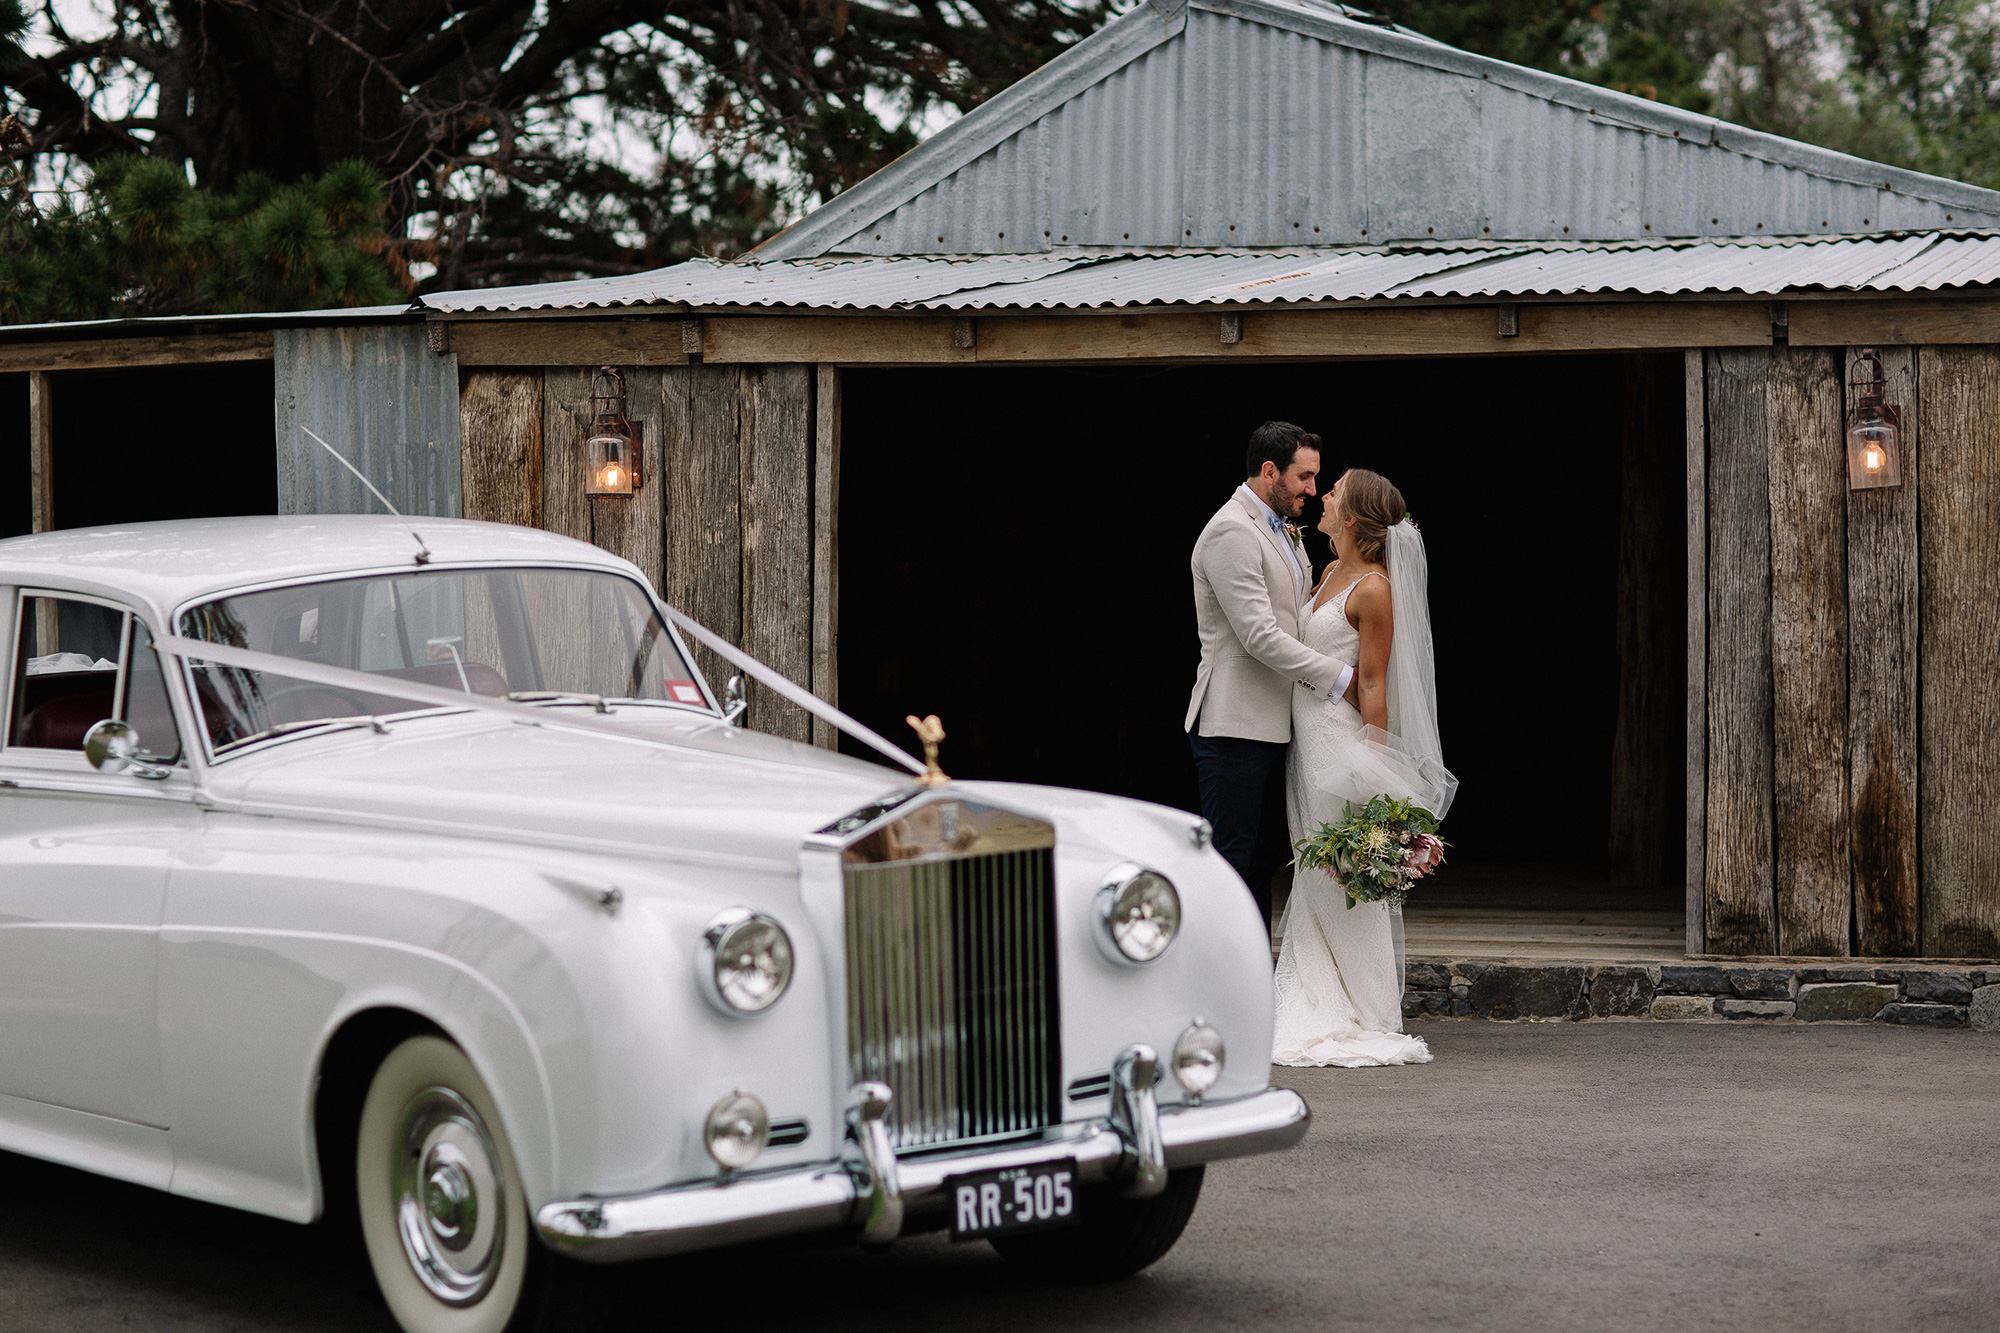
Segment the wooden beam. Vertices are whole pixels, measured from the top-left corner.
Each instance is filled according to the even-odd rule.
[[[586,322],[544,320],[528,315],[512,321],[446,322],[448,348],[462,368],[489,366],[657,366],[686,364],[689,358],[683,350],[680,320],[627,319]]]
[[[1847,686],[1846,472],[1840,411],[1842,360],[1826,349],[1788,347],[1771,350],[1766,409],[1769,468],[1770,618],[1777,952],[1791,956],[1844,956],[1850,953],[1851,900]]]
[[[1918,810],[1918,609],[1920,408],[1913,348],[1881,348],[1887,400],[1902,409],[1901,487],[1850,492],[1847,497],[1848,706],[1850,825],[1856,952],[1865,956],[1915,955],[1919,949]],[[1856,352],[1847,348],[1843,360],[1851,373]]]
[[[31,532],[39,533],[54,529],[53,468],[53,405],[51,381],[46,371],[30,371],[29,376],[29,426],[31,513]]]
[[[1766,417],[1769,349],[1737,348],[1712,351],[1708,361],[1708,598],[1705,937],[1708,953],[1767,956],[1776,952],[1774,887],[1770,485]]]
[[[474,371],[466,375],[460,398],[461,456],[463,515],[468,518],[540,527],[543,508],[543,372],[537,371]]]
[[[1023,315],[990,313],[980,319],[975,347],[961,346],[953,316],[736,316],[707,318],[704,360],[711,363],[953,364],[1149,360],[1207,361],[1677,349],[1693,346],[1769,345],[1770,321],[1765,302],[1521,305],[1515,335],[1502,337],[1492,306],[1244,311],[1239,342],[1219,341],[1215,313],[1186,311]]]
[[[1705,895],[1707,764],[1707,485],[1708,439],[1705,352],[1697,349],[1684,352],[1686,411],[1687,673],[1686,716],[1686,950],[1691,956],[1705,952]]]
[[[2000,299],[1935,297],[1883,300],[1789,301],[1789,343],[1794,346],[1846,347],[1851,345],[2000,343]]]
[[[810,685],[813,662],[813,523],[811,450],[813,367],[780,365],[743,369],[741,449],[743,648],[794,682]],[[812,715],[760,688],[754,695],[750,721],[758,730],[804,742],[812,739]]]
[[[712,317],[704,321],[703,361],[707,364],[835,363],[840,364],[973,364],[984,349],[957,347],[954,340],[956,320],[952,317],[884,316],[768,316]]]
[[[816,367],[813,446],[813,568],[812,687],[814,694],[831,703],[838,703],[839,560],[838,530],[841,434],[841,371],[837,366],[823,364]],[[827,749],[838,749],[839,735],[829,722],[814,719],[813,743]]]
[[[1919,611],[1921,895],[1920,951],[1925,957],[2000,957],[2000,798],[2000,605],[2000,440],[2000,347],[1918,349],[1919,433],[1924,449],[1923,481],[1918,494],[1922,601]]]
[[[220,333],[188,333],[154,337],[0,345],[0,372],[86,370],[265,360],[273,359],[273,334],[267,330]]]

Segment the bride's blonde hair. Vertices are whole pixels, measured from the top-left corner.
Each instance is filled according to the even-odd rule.
[[[1354,536],[1359,554],[1370,563],[1385,564],[1387,528],[1407,517],[1406,503],[1399,490],[1384,475],[1364,469],[1352,468],[1344,472],[1336,483],[1339,490],[1339,517],[1355,521]]]

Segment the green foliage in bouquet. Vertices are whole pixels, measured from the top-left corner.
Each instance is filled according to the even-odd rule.
[[[1323,869],[1332,874],[1345,889],[1350,908],[1363,902],[1384,901],[1402,905],[1411,886],[1443,865],[1443,850],[1448,844],[1436,836],[1440,821],[1430,811],[1410,801],[1378,795],[1358,809],[1350,803],[1341,822],[1321,824],[1317,831],[1296,845],[1296,865],[1308,869]]]

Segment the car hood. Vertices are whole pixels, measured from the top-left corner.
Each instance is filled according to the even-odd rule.
[[[359,730],[296,738],[219,765],[209,773],[208,798],[222,808],[492,836],[511,841],[602,852],[795,865],[802,837],[911,780],[897,770],[703,719],[635,717],[632,740],[551,725],[527,726],[461,715],[393,721],[388,735]]]

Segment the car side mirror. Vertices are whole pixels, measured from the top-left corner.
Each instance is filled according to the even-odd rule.
[[[136,777],[158,780],[170,776],[171,769],[138,759],[140,739],[135,729],[123,721],[108,718],[93,725],[85,735],[82,748],[90,765],[100,773],[115,774],[129,771]]]
[[[738,725],[748,709],[745,684],[742,675],[732,675],[726,683],[724,698],[723,719],[727,725],[734,726]]]

